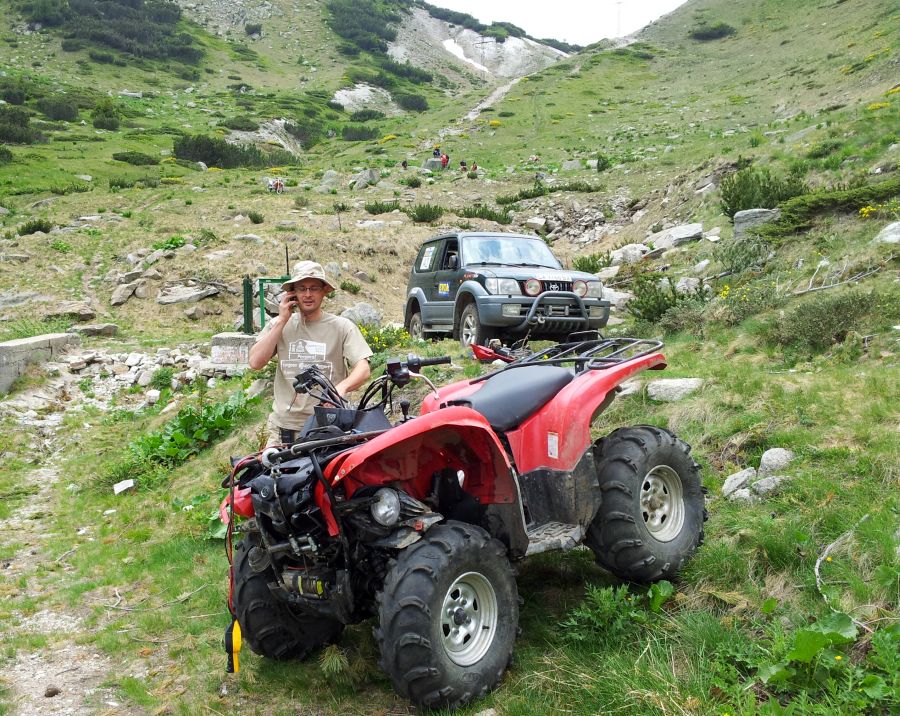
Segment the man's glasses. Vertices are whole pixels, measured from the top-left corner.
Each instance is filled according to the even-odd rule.
[[[296,293],[318,293],[324,291],[324,286],[294,286],[292,290]]]

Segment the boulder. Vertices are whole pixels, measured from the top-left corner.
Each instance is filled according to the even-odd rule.
[[[647,389],[648,396],[652,399],[661,402],[672,402],[680,400],[695,392],[701,388],[704,383],[703,379],[695,378],[676,378],[674,379],[662,379],[653,381],[648,384]]]
[[[93,308],[83,301],[65,301],[50,310],[44,315],[48,318],[63,318],[72,317],[79,321],[89,321],[96,317],[96,313]]]
[[[74,326],[68,331],[85,336],[110,336],[115,335],[118,331],[118,325],[111,323],[103,323],[99,324],[90,324],[79,326]]]
[[[643,244],[636,243],[632,243],[615,250],[610,253],[612,265],[638,263],[645,254],[650,251],[649,247]]]
[[[544,233],[547,229],[547,220],[543,217],[535,216],[528,219],[525,223],[526,227],[538,233]]]
[[[678,280],[675,287],[677,292],[683,294],[693,294],[697,292],[700,286],[700,279],[695,277],[683,277]]]
[[[137,284],[133,295],[137,298],[141,299],[145,299],[149,297],[150,293],[150,284],[147,279],[141,278],[136,282]]]
[[[755,468],[750,467],[739,472],[733,474],[726,478],[721,490],[723,497],[730,497],[736,491],[748,487],[750,481],[754,479],[757,473]]]
[[[191,320],[197,320],[203,317],[205,313],[202,307],[198,305],[193,305],[185,310],[184,313],[187,318]]]
[[[736,212],[733,219],[734,227],[734,239],[742,239],[747,233],[751,229],[778,219],[781,214],[780,209],[775,209],[756,208]]]
[[[140,281],[134,281],[116,287],[112,294],[110,301],[112,306],[116,306],[123,305],[134,293]]]
[[[237,235],[233,237],[235,240],[252,242],[258,244],[263,244],[263,240],[260,236],[250,233]]]
[[[574,159],[563,162],[561,166],[561,171],[574,171],[579,170],[583,168],[582,162],[578,159]]]
[[[893,222],[885,226],[874,239],[874,243],[887,243],[891,244],[900,243],[900,221]]]
[[[323,266],[326,273],[330,276],[334,278],[339,278],[341,275],[341,269],[339,264],[335,262],[329,262]]]
[[[219,294],[219,288],[212,286],[188,286],[178,284],[161,289],[157,297],[157,303],[163,305],[196,302],[215,295]]]
[[[666,232],[672,241],[672,246],[677,246],[699,240],[703,234],[703,227],[702,223],[698,222],[676,226],[670,229]]]
[[[442,166],[440,158],[430,157],[423,163],[422,168],[429,171],[438,171],[442,170]]]
[[[711,262],[709,259],[704,259],[692,267],[693,272],[699,274],[703,274],[709,266]]]
[[[737,490],[732,493],[729,499],[738,502],[743,502],[752,504],[758,501],[756,496],[747,488],[743,488]]]
[[[790,478],[783,476],[772,475],[758,480],[750,486],[750,490],[758,496],[763,497],[776,494],[780,492],[782,485]]]
[[[782,472],[793,460],[796,455],[790,450],[782,448],[773,448],[764,452],[761,458],[758,473],[760,479]]]
[[[153,405],[157,403],[159,399],[161,394],[159,390],[151,389],[145,392],[145,396],[149,405]]]
[[[610,302],[613,308],[618,311],[624,310],[625,307],[630,300],[634,298],[634,294],[624,291],[618,291],[604,286],[602,289],[602,293],[601,298]]]
[[[353,306],[344,310],[340,315],[352,321],[358,325],[363,325],[380,326],[383,317],[381,312],[368,303],[362,302],[358,302]]]
[[[616,265],[603,268],[596,274],[598,278],[602,281],[608,281],[616,277],[621,269],[621,265]]]
[[[350,186],[352,189],[357,190],[365,189],[367,186],[377,184],[380,179],[380,172],[375,169],[368,169],[360,172],[351,179]]]
[[[336,188],[340,183],[340,175],[337,171],[329,169],[330,170],[325,171],[320,181],[320,186],[328,188]]]

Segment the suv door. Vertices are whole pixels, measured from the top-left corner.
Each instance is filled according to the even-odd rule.
[[[429,296],[430,308],[430,318],[426,321],[434,326],[452,330],[453,315],[456,296],[461,282],[461,272],[459,264],[459,240],[455,237],[450,237],[443,240],[439,246],[436,267]]]

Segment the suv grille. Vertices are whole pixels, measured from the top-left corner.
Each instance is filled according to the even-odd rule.
[[[550,281],[541,281],[541,292],[552,291],[572,291],[573,282],[552,280]],[[525,281],[520,281],[520,287],[524,294],[524,287]]]

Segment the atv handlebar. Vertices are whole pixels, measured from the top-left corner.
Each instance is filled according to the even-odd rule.
[[[432,358],[424,358],[409,354],[407,360],[407,362],[411,370],[418,372],[418,368],[445,364],[451,364],[452,360],[451,356],[446,355]]]

